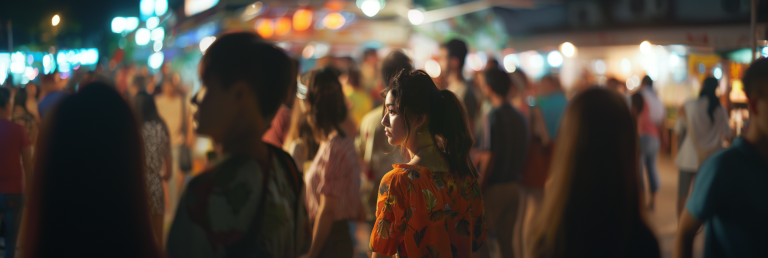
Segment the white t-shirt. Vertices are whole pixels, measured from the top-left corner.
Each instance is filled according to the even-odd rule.
[[[694,144],[691,134],[694,133],[699,147],[705,150],[716,148],[722,148],[722,137],[731,134],[731,129],[728,122],[728,117],[725,110],[722,106],[715,109],[713,113],[714,123],[710,118],[707,111],[709,101],[706,97],[687,101],[684,106],[687,121],[680,119],[677,120],[675,128],[676,133],[680,134],[683,130],[686,130],[686,134],[675,161],[679,169],[693,172],[698,171],[698,153]],[[687,128],[689,123],[692,128]]]

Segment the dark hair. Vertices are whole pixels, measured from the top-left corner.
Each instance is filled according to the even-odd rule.
[[[643,95],[639,92],[635,92],[631,97],[631,103],[632,107],[634,107],[636,111],[636,115],[640,116],[639,115],[643,110],[645,105]]]
[[[377,50],[373,48],[368,48],[364,50],[363,55],[363,59],[367,59],[370,56],[378,55]]]
[[[164,123],[158,112],[154,98],[145,91],[140,91],[134,98],[134,108],[137,120],[141,123],[146,122],[151,122],[151,121]]]
[[[393,97],[394,109],[403,116],[405,127],[405,133],[404,146],[407,142],[410,131],[410,125],[409,116],[425,114],[428,119],[429,130],[437,146],[441,148],[447,159],[452,170],[456,171],[462,176],[470,175],[474,177],[478,176],[477,171],[470,159],[469,153],[474,141],[469,128],[467,112],[454,93],[448,90],[439,90],[429,75],[424,70],[416,70],[412,71],[404,71],[395,77],[390,84],[382,93],[384,97],[390,92]],[[401,153],[405,157],[406,148],[401,148]]]
[[[11,95],[11,91],[8,88],[4,87],[0,87],[0,108],[5,108],[5,106],[9,103]]]
[[[23,242],[26,257],[47,257],[58,256],[62,251],[88,242],[90,247],[78,251],[79,255],[85,257],[107,256],[118,257],[159,257],[160,253],[151,229],[144,166],[143,141],[130,108],[116,91],[103,83],[91,83],[78,93],[63,99],[58,107],[44,122],[38,147],[34,175],[25,223],[28,229]]]
[[[397,74],[403,71],[409,72],[413,70],[412,61],[407,55],[400,50],[396,50],[391,52],[386,56],[382,62],[381,72],[382,78],[382,82],[385,87],[390,84],[390,80]]]
[[[137,86],[138,87],[138,91],[145,91],[147,87],[147,78],[141,75],[135,75],[132,80],[132,84]]]
[[[699,98],[706,97],[709,101],[707,111],[709,117],[712,123],[714,123],[714,118],[713,114],[715,109],[721,106],[720,101],[716,94],[716,91],[719,84],[718,80],[712,77],[709,77],[704,80],[702,88],[700,92]]]
[[[448,59],[455,57],[459,60],[459,70],[463,69],[465,62],[466,57],[468,53],[468,49],[466,44],[464,41],[457,39],[452,39],[442,46],[448,50]]]
[[[758,95],[766,96],[766,93],[768,93],[768,59],[764,58],[756,60],[752,63],[745,73],[744,77],[742,79],[744,91],[747,97],[751,99],[760,96]]]
[[[23,108],[26,112],[26,106],[27,94],[26,90],[22,88],[18,88],[14,97],[14,106],[18,106]]]
[[[544,193],[547,197],[542,206],[536,222],[531,225],[531,256],[542,257],[580,257],[585,256],[618,257],[635,256],[639,257],[658,256],[659,252],[656,240],[643,219],[641,189],[638,174],[638,151],[637,128],[622,96],[615,92],[598,88],[590,88],[574,97],[564,115],[561,126],[569,129],[560,131],[548,182]]]
[[[353,67],[347,70],[347,83],[357,89],[360,88],[361,80],[361,72],[357,69]]]
[[[267,119],[271,119],[284,101],[292,79],[292,65],[288,56],[279,48],[263,40],[254,33],[238,32],[224,35],[217,39],[213,43],[206,51],[201,61],[201,79],[205,85],[212,85],[212,81],[220,82],[225,89],[230,87],[235,83],[241,81],[249,85],[254,93],[263,116]]]
[[[497,67],[487,67],[484,72],[485,81],[487,85],[491,88],[494,93],[502,97],[506,98],[512,84],[511,79],[507,73],[501,70]]]
[[[653,88],[653,81],[650,76],[646,75],[647,76],[644,76],[642,80],[642,84],[640,85],[651,87],[649,88]]]
[[[312,128],[315,137],[318,142],[325,140],[332,131],[336,130],[341,137],[346,136],[345,132],[341,129],[340,125],[347,117],[347,109],[344,95],[338,77],[336,70],[330,67],[326,67],[315,70],[311,72],[310,81],[308,85],[308,92],[306,98],[309,107],[307,111],[307,118],[308,122]]]

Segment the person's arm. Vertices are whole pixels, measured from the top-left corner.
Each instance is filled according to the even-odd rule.
[[[173,166],[173,160],[171,154],[171,150],[170,143],[167,145],[169,145],[165,154],[165,159],[163,172],[161,176],[162,180],[168,180],[172,176]]]
[[[313,228],[313,240],[308,254],[303,257],[314,258],[318,256],[324,245],[326,240],[330,233],[332,225],[334,222],[333,216],[336,208],[336,197],[320,194],[320,204]]]
[[[24,169],[24,188],[25,193],[29,192],[32,182],[32,173],[33,169],[32,154],[32,145],[28,145],[22,148],[21,153],[23,169]]]
[[[543,115],[540,109],[534,107],[533,110],[533,114],[534,118],[532,119],[534,122],[534,133],[532,134],[539,136],[541,140],[543,145],[546,146],[552,141],[550,135],[549,135],[544,122]]]
[[[679,220],[678,232],[675,238],[673,254],[673,258],[691,258],[693,254],[692,252],[694,239],[699,228],[702,226],[703,222],[698,220],[690,214],[687,208],[683,210],[683,211]]]

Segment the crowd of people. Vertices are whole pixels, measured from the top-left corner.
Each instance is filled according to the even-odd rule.
[[[401,257],[660,257],[659,243],[646,218],[655,206],[659,180],[656,157],[667,141],[663,122],[665,109],[646,75],[638,92],[626,92],[617,80],[608,80],[608,87],[582,87],[567,94],[553,74],[532,83],[522,71],[508,73],[493,59],[469,79],[463,75],[467,45],[457,38],[442,45],[438,59],[443,72],[438,79],[415,67],[407,54],[396,49],[380,60],[375,50],[366,50],[359,65],[351,58],[325,58],[306,74],[282,49],[254,34],[241,32],[222,35],[206,50],[199,64],[200,91],[189,96],[168,64],[155,76],[130,65],[111,75],[98,71],[83,73],[63,81],[58,74],[41,75],[40,84],[30,83],[21,88],[0,87],[0,210],[3,216],[5,257],[51,257],[69,253],[92,257]],[[679,226],[673,257],[691,257],[694,236],[702,225],[706,225],[705,257],[764,257],[768,252],[762,244],[768,242],[767,203],[768,163],[768,59],[755,60],[743,77],[751,119],[742,136],[734,139],[726,112],[715,93],[719,82],[713,78],[705,79],[699,97],[683,104],[674,129],[683,138],[676,163],[680,170],[678,197]],[[190,147],[198,134],[214,142],[204,172],[191,176]]]

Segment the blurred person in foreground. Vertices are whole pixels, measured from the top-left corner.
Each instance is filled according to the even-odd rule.
[[[480,170],[481,180],[480,184],[484,199],[486,215],[486,221],[490,234],[498,240],[501,257],[515,257],[512,244],[513,234],[518,213],[520,193],[520,181],[524,170],[528,139],[528,126],[524,116],[510,105],[507,97],[513,85],[510,76],[496,66],[492,66],[483,71],[485,83],[481,85],[483,93],[488,96],[493,107],[487,115],[483,122],[481,149],[484,157],[481,162]],[[482,257],[490,257],[488,245],[481,249]]]
[[[40,81],[41,85],[40,90],[41,91],[38,106],[38,110],[40,118],[44,119],[46,114],[53,109],[62,100],[71,94],[63,90],[63,86],[62,88],[57,80],[58,72],[52,73],[54,74],[40,75]]]
[[[24,87],[25,95],[28,99],[24,100],[26,110],[33,116],[39,124],[41,120],[38,109],[38,104],[39,88],[34,82],[30,82]]]
[[[729,140],[731,133],[727,111],[721,106],[719,98],[716,93],[719,83],[717,79],[711,77],[705,79],[699,96],[697,99],[687,101],[679,111],[675,129],[678,134],[686,133],[681,147],[676,157],[675,162],[679,169],[679,176],[677,210],[677,216],[679,217],[686,202],[692,185],[695,180],[699,167],[713,153],[721,149],[724,140]]]
[[[309,252],[305,257],[353,257],[353,244],[349,228],[349,221],[358,219],[361,215],[360,198],[360,164],[354,148],[354,136],[347,131],[343,129],[342,123],[347,119],[347,110],[341,85],[338,79],[338,74],[329,67],[310,72],[310,78],[307,95],[304,101],[307,108],[307,121],[311,128],[315,139],[320,145],[312,163],[304,176],[307,187],[306,195],[309,218],[313,223],[312,245]]]
[[[165,195],[163,187],[163,181],[168,179],[172,170],[169,132],[165,123],[160,117],[153,97],[146,92],[139,92],[134,98],[134,107],[144,143],[146,166],[145,168],[151,215],[151,222],[158,246],[162,248],[164,240],[163,236],[165,207]]]
[[[43,128],[36,152],[34,177],[31,186],[24,223],[25,231],[22,249],[25,257],[55,257],[61,255],[62,250],[69,250],[74,246],[82,246],[76,250],[78,257],[160,257],[160,251],[152,233],[144,170],[144,155],[137,123],[129,107],[115,90],[105,84],[93,83],[78,93],[64,99],[56,110],[51,113]]]
[[[168,180],[168,210],[166,219],[170,222],[178,205],[181,192],[191,173],[191,146],[194,146],[195,136],[192,127],[192,114],[190,106],[187,102],[187,98],[183,94],[180,88],[169,79],[163,81],[162,88],[159,88],[160,92],[155,95],[155,103],[160,116],[166,124],[170,137],[172,160],[172,170],[170,178]]]
[[[3,216],[5,244],[4,257],[14,258],[15,256],[17,239],[21,221],[25,195],[29,190],[29,183],[31,182],[32,166],[32,146],[23,126],[10,121],[12,108],[11,99],[11,93],[9,89],[0,87],[0,212]],[[17,96],[21,95],[17,92]]]
[[[231,33],[219,37],[206,51],[201,60],[199,70],[203,86],[200,92],[202,96],[195,117],[198,121],[198,133],[208,136],[221,146],[222,157],[215,162],[215,166],[192,179],[184,191],[167,242],[168,257],[296,257],[306,252],[310,237],[304,201],[304,183],[295,165],[288,153],[262,141],[263,135],[287,94],[291,81],[291,61],[282,50],[252,33]]]
[[[457,97],[450,90],[439,90],[427,73],[421,69],[409,72],[403,71],[396,76],[382,94],[386,96],[386,112],[382,120],[390,144],[400,146],[400,153],[410,161],[406,164],[394,164],[392,170],[383,177],[379,190],[376,221],[372,234],[370,246],[374,257],[388,257],[396,254],[400,257],[417,257],[423,254],[432,257],[455,257],[468,258],[483,246],[487,233],[483,201],[478,180],[479,175],[470,159],[469,152],[473,144],[466,113]]]
[[[751,64],[742,79],[747,99],[751,120],[748,128],[742,137],[735,139],[731,146],[710,156],[699,168],[692,192],[679,220],[678,233],[675,240],[674,257],[681,258],[692,257],[693,240],[700,227],[705,224],[706,239],[703,257],[768,257],[768,233],[768,202],[766,198],[768,194],[768,133],[768,59],[759,59]]]
[[[662,145],[662,138],[665,134],[663,127],[663,121],[665,114],[665,108],[659,97],[654,92],[652,79],[646,75],[642,80],[640,91],[645,101],[643,111],[639,114],[638,127],[638,132],[640,136],[640,148],[641,152],[640,157],[641,161],[639,165],[641,178],[644,178],[643,166],[647,172],[648,181],[650,193],[650,198],[648,204],[648,208],[653,210],[655,206],[655,201],[657,193],[660,187],[660,182],[657,165],[657,157]]]
[[[16,92],[14,98],[12,112],[11,117],[11,121],[21,126],[25,129],[26,134],[32,146],[36,145],[35,144],[39,129],[39,122],[32,113],[28,111],[26,103],[28,98],[26,90],[21,89]]]
[[[292,79],[289,88],[285,101],[280,106],[272,121],[270,126],[267,130],[262,138],[264,142],[280,148],[284,146],[291,127],[292,115],[293,111],[291,107],[294,105],[296,97],[297,85],[297,79]],[[298,61],[294,59],[291,59],[292,69],[291,68],[292,73],[291,78],[298,78]],[[303,171],[301,164],[297,163],[301,171]]]
[[[637,170],[637,129],[624,99],[618,94],[604,89],[592,88],[577,94],[571,102],[562,122],[564,130],[559,132],[558,141],[554,156],[550,177],[545,189],[543,208],[535,220],[528,235],[529,246],[526,250],[526,257],[660,257],[658,242],[645,222],[641,202],[642,198]]]
[[[468,114],[470,129],[475,130],[475,121],[480,105],[474,93],[473,89],[468,86],[463,75],[463,70],[468,50],[466,43],[458,39],[452,39],[441,46],[438,60],[442,70],[440,81],[442,85],[441,89],[447,89],[454,93],[464,106]]]
[[[355,68],[353,67],[349,69],[339,77],[340,82],[342,83],[344,95],[349,102],[348,108],[351,118],[358,129],[363,118],[373,107],[373,103],[365,90],[361,85],[361,73]]]
[[[305,101],[308,91],[309,75],[308,73],[297,78],[297,93],[294,98],[293,103],[293,107],[291,110],[291,123],[282,148],[289,153],[298,166],[300,172],[305,172],[313,160],[319,148],[319,144],[315,138],[313,131],[308,121],[307,110],[307,105]]]

